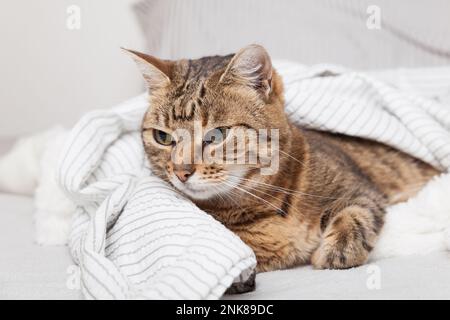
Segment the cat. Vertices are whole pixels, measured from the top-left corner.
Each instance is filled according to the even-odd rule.
[[[261,272],[288,268],[309,263],[318,269],[344,269],[359,266],[366,262],[383,226],[386,207],[407,199],[416,194],[424,184],[440,172],[429,165],[404,153],[377,142],[336,134],[297,127],[289,121],[284,111],[283,82],[273,67],[269,54],[261,45],[250,45],[231,55],[206,57],[194,60],[169,61],[131,50],[126,50],[139,66],[148,87],[151,107],[147,111],[142,124],[142,137],[145,151],[155,173],[236,234],[253,249],[257,259],[256,271]],[[181,128],[192,133],[195,122],[201,124],[205,132],[213,130],[232,132],[241,128],[265,129],[274,128],[279,129],[279,169],[275,174],[263,175],[256,165],[217,163],[196,163],[175,161],[173,155],[177,153],[180,142],[174,132]],[[213,143],[207,139],[191,141],[193,148],[220,148],[229,137],[225,132],[223,140]]]

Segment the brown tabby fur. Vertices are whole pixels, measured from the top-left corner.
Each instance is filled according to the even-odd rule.
[[[153,127],[169,132],[181,127],[192,131],[192,122],[197,119],[207,128],[242,125],[257,129],[264,128],[278,128],[280,132],[280,162],[278,174],[265,176],[250,166],[239,186],[227,194],[223,194],[204,200],[190,197],[198,206],[213,216],[236,234],[255,251],[258,263],[257,272],[294,267],[300,264],[311,263],[317,268],[348,268],[365,264],[383,225],[385,210],[387,206],[407,199],[416,193],[438,171],[418,160],[382,144],[361,139],[299,128],[290,123],[284,112],[283,81],[271,67],[270,60],[262,47],[254,45],[245,48],[235,55],[207,57],[198,60],[164,61],[133,51],[129,51],[141,67],[150,89],[152,106],[148,111],[143,122],[143,137],[146,153],[156,173],[167,182],[178,167],[171,162],[170,154],[172,147],[157,147],[150,133]],[[224,165],[197,164],[190,167],[207,182],[222,182],[233,169]],[[254,79],[247,79],[245,73],[239,74],[240,69],[229,67],[238,63],[242,54],[255,55],[255,60],[263,64],[266,69],[261,68]]]

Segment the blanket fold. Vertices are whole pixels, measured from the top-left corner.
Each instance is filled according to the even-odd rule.
[[[235,235],[179,194],[163,181],[154,175],[148,167],[140,140],[139,127],[147,107],[146,96],[142,95],[112,110],[92,112],[84,117],[73,129],[63,151],[58,172],[59,183],[67,194],[78,204],[69,244],[74,259],[81,268],[81,287],[85,297],[95,299],[123,299],[138,298],[161,299],[218,299],[234,281],[243,281],[249,277],[256,263],[253,252]]]
[[[112,109],[90,112],[81,119],[72,130],[63,150],[57,171],[57,181],[64,191],[78,206],[73,223],[69,246],[74,260],[81,268],[81,286],[84,297],[91,299],[219,299],[232,283],[244,281],[251,275],[256,263],[254,253],[239,238],[152,173],[145,156],[139,132],[143,116],[148,106],[147,96],[143,94]],[[383,76],[374,77],[332,66],[318,66],[308,67],[281,61],[274,64],[285,82],[286,111],[293,122],[302,126],[371,139],[390,145],[444,170],[450,169],[450,108],[436,100],[407,92],[380,80]]]

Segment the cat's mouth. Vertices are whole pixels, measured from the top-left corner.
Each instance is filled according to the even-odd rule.
[[[188,181],[182,182],[174,176],[170,177],[170,182],[175,188],[189,197],[195,200],[205,200],[212,199],[216,197],[219,197],[223,194],[228,194],[233,189],[240,184],[240,179],[236,177],[230,177],[221,181],[210,181],[203,179],[201,179],[195,175],[190,177]]]

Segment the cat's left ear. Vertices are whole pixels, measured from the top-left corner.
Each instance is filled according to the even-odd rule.
[[[173,61],[163,60],[157,58],[149,55],[132,50],[122,48],[125,52],[131,56],[136,63],[140,70],[145,80],[150,91],[168,86],[171,82],[172,68],[173,70],[174,63]]]
[[[256,90],[267,98],[268,98],[272,89],[272,65],[270,57],[266,50],[260,45],[253,44],[243,48],[233,57],[220,79],[220,82],[225,82],[229,81],[246,85]]]

